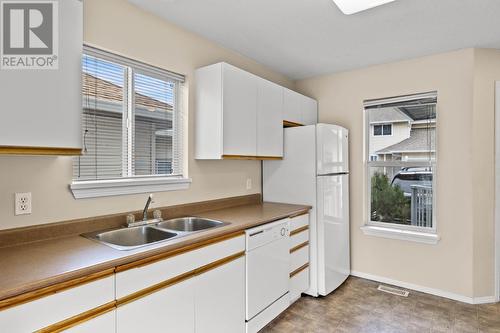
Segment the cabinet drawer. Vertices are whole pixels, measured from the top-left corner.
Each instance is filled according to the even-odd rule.
[[[290,230],[293,234],[293,231],[309,225],[309,214],[305,214],[303,215],[298,216],[291,218],[290,219]]]
[[[290,249],[292,249],[304,243],[309,241],[309,230],[305,230],[301,232],[293,235],[290,238]]]
[[[116,297],[118,299],[138,291],[175,277],[193,270],[202,266],[245,250],[245,239],[244,234],[233,238],[222,241],[180,254],[149,264],[132,268],[128,270],[120,272],[116,274]]]
[[[55,291],[47,296],[32,300],[16,306],[0,310],[0,326],[3,332],[15,333],[18,332],[32,332],[49,326],[103,305],[114,301],[115,297],[114,290],[114,275],[109,275],[105,277],[59,291]]]
[[[166,288],[156,291],[144,297],[122,305],[118,305],[116,312],[116,333],[136,333],[140,332],[149,333],[161,333],[165,332],[180,333],[194,333],[195,329],[195,302],[194,298],[195,282],[195,278],[190,278]]]
[[[98,316],[92,319],[75,326],[63,331],[65,333],[116,333],[116,309],[107,313]]]
[[[305,246],[291,253],[290,258],[291,256],[290,271],[291,273],[309,262],[309,246]]]
[[[302,292],[305,292],[309,287],[309,268],[307,267],[290,278],[290,301],[291,303],[295,302],[298,298],[300,298]]]

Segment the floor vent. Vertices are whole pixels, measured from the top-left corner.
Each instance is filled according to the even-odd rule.
[[[409,293],[407,290],[391,287],[384,285],[379,285],[377,289],[377,290],[392,294],[404,297],[408,297]]]

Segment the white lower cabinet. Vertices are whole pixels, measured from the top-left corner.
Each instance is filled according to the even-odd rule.
[[[116,274],[116,290],[118,306],[116,315],[117,333],[130,333],[143,332],[152,333],[161,332],[190,333],[236,333],[245,333],[245,258],[243,254],[245,247],[245,237],[241,235],[152,263],[121,271]]]
[[[116,332],[116,312],[117,311],[113,310],[92,319],[63,331],[65,333],[112,333]]]
[[[240,258],[202,274],[196,277],[195,290],[195,301],[196,333],[245,333],[245,257]]]
[[[114,301],[114,276],[108,276],[103,278],[64,290],[51,293],[46,296],[8,308],[0,310],[0,332],[17,333],[33,332],[42,329],[47,330],[47,328],[71,318]]]
[[[181,282],[157,291],[151,294],[118,307],[116,315],[117,333],[131,333],[146,332],[151,333],[160,332],[195,333],[194,298],[194,279],[188,279]]]

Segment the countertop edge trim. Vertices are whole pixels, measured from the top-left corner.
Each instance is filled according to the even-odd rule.
[[[94,281],[108,277],[114,274],[114,268],[110,268],[105,270],[69,280],[45,287],[7,298],[0,301],[0,311],[29,302],[60,292],[86,284]]]
[[[245,251],[241,251],[231,255],[194,269],[166,280],[123,297],[116,300],[116,306],[119,307],[127,304],[141,298],[145,297],[158,291],[167,288],[184,281],[196,276],[204,273],[214,269],[245,256]]]
[[[137,260],[126,264],[120,265],[115,268],[115,272],[117,273],[140,267],[147,265],[172,257],[204,247],[227,240],[233,238],[241,236],[245,234],[244,230],[234,232],[230,233],[190,244],[162,253],[158,254],[142,259]]]

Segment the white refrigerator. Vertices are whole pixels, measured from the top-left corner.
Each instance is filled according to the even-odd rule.
[[[350,273],[349,218],[349,179],[348,156],[348,130],[340,126],[328,124],[318,124],[306,126],[288,128],[284,129],[284,160],[263,161],[263,197],[265,201],[301,204],[307,204],[313,207],[310,214],[310,287],[306,294],[314,296],[329,294],[343,283]]]

